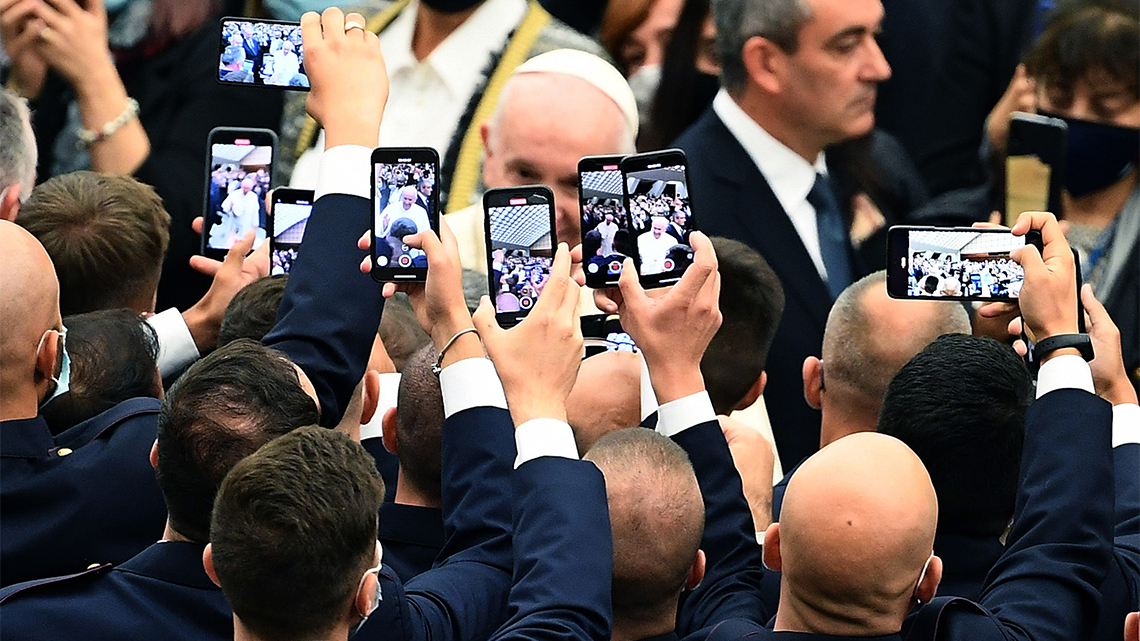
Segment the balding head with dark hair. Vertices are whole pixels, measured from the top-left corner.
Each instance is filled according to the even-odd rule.
[[[409,357],[402,371],[398,394],[397,407],[384,417],[384,432],[385,446],[396,453],[399,459],[399,472],[395,502],[438,508],[441,501],[441,435],[445,416],[439,379],[431,370],[438,356],[434,345],[429,343]]]

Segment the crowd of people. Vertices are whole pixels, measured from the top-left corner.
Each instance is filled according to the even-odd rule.
[[[1140,313],[1140,11],[1117,0],[1062,0],[1046,7],[926,9],[864,0],[433,1],[387,4],[371,16],[332,8],[304,14],[295,39],[259,22],[230,28],[217,69],[220,4],[133,0],[122,3],[0,0],[0,36],[6,56],[0,118],[0,638],[286,641],[748,641],[1140,641]],[[1045,111],[1070,126],[1063,212],[1014,212],[1013,238],[1039,233],[1041,241],[986,261],[923,250],[908,253],[912,292],[1018,300],[898,300],[886,295],[884,236],[890,224],[989,224],[1012,112]],[[627,155],[666,132],[688,159],[687,186],[639,184],[626,212],[604,200],[579,206],[577,165],[582,157]],[[550,186],[557,232],[527,245],[487,246],[480,191],[529,184]],[[876,90],[907,63],[904,37],[934,33],[927,39],[931,72],[913,84],[911,125],[925,120],[928,92],[957,107],[935,131],[882,130]],[[275,171],[204,158],[210,128],[262,125],[248,114],[268,115],[283,142]],[[287,183],[316,192],[303,240],[285,257],[260,244],[268,188]],[[630,251],[646,273],[675,272],[666,286],[648,290],[631,270],[592,292],[581,282],[599,257]],[[308,73],[309,93],[219,86],[219,75]],[[407,163],[369,172],[376,145],[439,150],[439,171]],[[425,281],[377,284],[370,274],[405,258],[426,268]],[[618,349],[585,351],[583,327],[598,327]],[[205,239],[218,258],[189,253]]]

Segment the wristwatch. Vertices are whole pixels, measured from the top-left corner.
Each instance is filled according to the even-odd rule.
[[[1074,348],[1078,350],[1082,358],[1087,361],[1092,361],[1095,356],[1091,339],[1087,333],[1079,333],[1075,334],[1060,334],[1048,337],[1035,344],[1033,350],[1034,361],[1039,362],[1048,354],[1059,349],[1068,348]]]

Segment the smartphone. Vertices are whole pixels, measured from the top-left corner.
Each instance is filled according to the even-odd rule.
[[[240,129],[219,127],[212,130],[208,138],[207,173],[204,202],[204,227],[202,237],[202,255],[221,260],[228,250],[251,229],[258,230],[254,248],[259,247],[266,238],[268,211],[265,197],[272,183],[277,136],[273,131],[266,129]]]
[[[312,190],[304,190],[279,188],[272,191],[269,218],[269,228],[273,231],[270,235],[270,275],[288,274],[297,256],[312,208],[314,194]]]
[[[582,158],[578,163],[581,224],[582,259],[587,287],[597,289],[616,286],[622,270],[624,258],[633,256],[633,243],[626,209],[622,175],[620,165],[624,156],[592,156]]]
[[[895,226],[888,229],[888,261],[887,292],[892,298],[998,301],[1014,301],[1018,298],[1024,279],[1023,269],[1011,257],[1011,253],[1029,243],[1041,248],[1040,233],[1034,230],[1023,236],[1015,236],[1007,229],[951,228]]]
[[[300,23],[258,19],[227,17],[221,19],[219,54],[218,81],[224,84],[267,86],[303,91],[309,91],[309,82],[304,65],[304,49],[302,41]]]
[[[555,245],[555,214],[553,193],[545,185],[493,189],[489,190],[483,196],[485,220],[489,288],[499,324],[505,327],[513,326],[522,320],[537,301],[552,267]]]
[[[1006,165],[1006,196],[1004,221],[1007,226],[1012,227],[1022,212],[1029,211],[1049,211],[1059,218],[1063,216],[1061,196],[1064,184],[1068,132],[1066,123],[1061,119],[1040,115],[1017,112],[1011,117]]]
[[[638,350],[632,338],[623,330],[618,315],[594,314],[582,316],[580,320],[584,341],[584,359],[605,352],[621,351],[636,353]]]
[[[427,258],[424,252],[403,243],[403,238],[429,229],[439,232],[439,206],[435,184],[439,169],[438,153],[432,148],[377,148],[371,154],[372,173],[373,235],[372,251],[373,265],[370,275],[378,282],[408,282],[425,281],[427,273]]]
[[[649,288],[671,285],[679,280],[693,258],[693,250],[689,243],[689,235],[695,227],[691,212],[687,178],[687,163],[683,150],[672,149],[663,151],[627,156],[620,162],[626,208],[630,218],[630,228],[635,247],[634,260],[642,287]]]

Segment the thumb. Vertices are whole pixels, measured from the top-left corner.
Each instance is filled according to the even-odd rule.
[[[1013,252],[1011,256],[1015,262],[1022,266],[1025,273],[1025,282],[1042,278],[1045,276],[1044,272],[1046,267],[1039,251],[1034,245],[1027,245]]]
[[[498,325],[495,317],[495,311],[493,305],[491,304],[489,296],[484,295],[480,299],[479,304],[475,312],[472,316],[472,321],[480,337],[486,346],[497,339],[499,333],[503,331]]]

